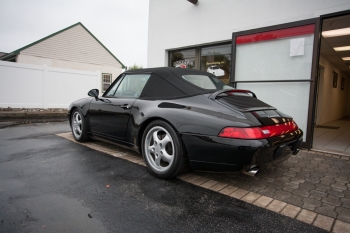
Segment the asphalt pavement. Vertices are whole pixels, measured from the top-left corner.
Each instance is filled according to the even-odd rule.
[[[156,178],[149,173],[145,167],[126,161],[72,142],[54,135],[71,130],[66,122],[49,122],[19,125],[0,129],[0,232],[323,232],[321,229],[239,200],[182,181],[178,179],[164,180]]]

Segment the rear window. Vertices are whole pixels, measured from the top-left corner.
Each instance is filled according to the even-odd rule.
[[[183,75],[182,78],[187,81],[193,84],[198,87],[203,88],[201,89],[213,90],[232,89],[234,89],[232,87],[227,85],[221,81],[217,78],[204,75]]]

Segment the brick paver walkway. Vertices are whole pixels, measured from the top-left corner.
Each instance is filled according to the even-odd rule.
[[[281,201],[327,216],[350,223],[350,162],[349,157],[318,153],[310,151],[302,151],[297,155],[292,157],[278,166],[274,166],[263,168],[257,176],[253,177],[248,176],[241,173],[214,173],[194,172],[194,174],[199,175],[208,179],[224,183],[265,196]]]

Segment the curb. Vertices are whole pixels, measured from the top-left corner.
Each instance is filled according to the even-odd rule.
[[[2,129],[19,125],[27,124],[44,123],[48,124],[50,122],[64,122],[69,120],[66,118],[52,118],[50,119],[44,118],[42,119],[16,119],[18,120],[11,119],[8,121],[4,121],[0,119],[0,129]]]
[[[25,120],[29,121],[34,119],[38,120],[39,119],[59,119],[64,120],[62,119],[67,119],[67,112],[5,112],[0,112],[0,121],[8,121],[21,120]]]

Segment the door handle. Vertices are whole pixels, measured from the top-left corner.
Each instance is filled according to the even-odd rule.
[[[126,110],[130,109],[130,105],[126,104],[125,104],[120,107]]]

